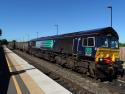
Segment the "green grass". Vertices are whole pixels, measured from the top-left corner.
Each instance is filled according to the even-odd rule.
[[[125,47],[125,43],[119,43],[120,48],[121,47]]]

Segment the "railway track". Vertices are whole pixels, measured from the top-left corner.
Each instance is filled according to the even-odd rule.
[[[31,64],[38,68],[38,69],[42,71],[50,77],[62,85],[69,90],[75,94],[125,94],[125,81],[123,80],[118,80],[111,82],[104,82],[102,83],[91,78],[81,74],[75,72],[68,69],[64,68],[59,65],[53,63],[49,63],[49,62],[38,58],[27,54],[26,53],[15,50],[14,52],[21,56],[23,58]]]

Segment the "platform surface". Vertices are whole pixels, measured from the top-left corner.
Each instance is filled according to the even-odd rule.
[[[37,69],[33,66],[31,65],[20,57],[14,53],[5,46],[4,45],[4,49],[5,55],[9,69],[9,70],[11,74],[9,82],[8,91],[7,89],[7,94],[72,94],[72,93],[59,84],[53,80]]]

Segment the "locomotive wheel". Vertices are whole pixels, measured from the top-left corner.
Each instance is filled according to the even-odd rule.
[[[114,77],[114,71],[112,67],[108,69],[108,73],[107,77],[108,81],[112,82],[112,81]]]
[[[103,72],[100,67],[100,65],[95,65],[95,78],[96,80],[100,80],[102,83],[106,78],[106,76]]]
[[[55,60],[57,64],[61,64],[61,57],[60,56],[56,56],[55,59]]]
[[[102,72],[101,72],[97,69],[95,72],[95,77],[94,77],[96,80],[100,80],[102,83],[106,78]]]
[[[73,59],[69,57],[70,58],[67,58],[65,66],[70,69],[75,69],[75,64]]]
[[[55,61],[56,63],[55,57],[54,56],[50,56],[49,60],[54,63]]]
[[[124,68],[121,74],[121,77],[123,77],[125,73],[125,72]]]
[[[66,59],[60,56],[56,56],[55,59],[56,63],[62,66],[64,66],[66,63]]]

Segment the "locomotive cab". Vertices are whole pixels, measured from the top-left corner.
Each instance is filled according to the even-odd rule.
[[[119,46],[118,39],[112,36],[107,36],[109,37],[106,36],[104,36],[98,39],[101,41],[97,44],[99,44],[96,50],[96,63],[97,63],[101,60],[108,58],[110,58],[112,62],[116,62],[114,61],[119,60]]]
[[[104,73],[109,79],[116,78],[120,75],[122,77],[124,73],[123,66],[122,67],[123,61],[120,61],[119,52],[119,41],[118,36],[117,36],[113,34],[106,34],[108,35],[100,36],[98,40],[99,41],[98,46],[96,50],[95,61],[97,70],[98,70]]]

